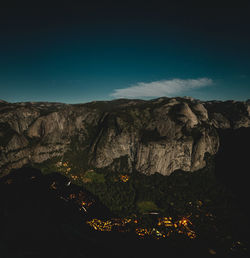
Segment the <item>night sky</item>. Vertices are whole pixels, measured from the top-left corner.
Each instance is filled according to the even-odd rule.
[[[250,5],[249,1],[235,1],[231,4],[223,1],[179,1],[88,1],[90,2],[72,0],[56,2],[35,1],[31,2],[23,1],[14,2],[10,0],[0,4],[0,99],[12,102],[29,101],[50,101],[72,103],[78,103],[96,100],[109,100],[117,98],[136,98],[149,99],[164,96],[170,97],[177,96],[190,96],[203,100],[226,99],[243,100],[250,98]]]

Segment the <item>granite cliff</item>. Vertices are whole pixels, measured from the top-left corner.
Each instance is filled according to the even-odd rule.
[[[250,101],[243,102],[235,101],[209,101],[205,102],[190,98],[177,98],[160,98],[148,101],[140,100],[127,100],[123,99],[111,101],[102,101],[71,105],[60,103],[34,102],[14,103],[0,102],[0,177],[6,174],[13,168],[19,168],[26,164],[40,163],[56,157],[77,157],[83,170],[93,168],[102,168],[107,167],[111,170],[130,172],[134,170],[147,174],[158,172],[164,175],[169,175],[174,171],[180,169],[184,171],[194,171],[206,166],[206,154],[213,155],[217,153],[220,141],[217,129],[237,129],[241,127],[250,127]]]

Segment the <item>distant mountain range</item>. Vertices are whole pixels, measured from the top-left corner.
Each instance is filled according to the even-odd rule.
[[[148,175],[157,172],[163,175],[170,175],[174,170],[195,171],[206,166],[206,157],[217,153],[220,143],[218,131],[227,129],[236,130],[241,127],[250,128],[250,101],[202,101],[190,98],[169,98],[165,97],[147,101],[122,99],[110,101],[96,101],[84,104],[71,104],[40,102],[9,103],[4,101],[0,101],[0,176],[6,175],[13,168],[19,168],[26,164],[40,163],[53,159],[57,161],[68,160],[75,168],[83,171],[98,168],[107,168],[112,171],[128,172],[137,171]]]

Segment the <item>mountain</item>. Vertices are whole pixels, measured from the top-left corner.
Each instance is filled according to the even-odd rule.
[[[147,101],[143,100],[132,100],[122,99],[110,101],[96,101],[84,104],[76,104],[72,105],[60,103],[36,102],[8,103],[1,100],[0,105],[0,166],[1,176],[8,174],[11,169],[21,167],[26,164],[42,163],[52,159],[58,161],[67,160],[77,169],[84,171],[89,169],[104,168],[114,171],[127,172],[138,171],[147,175],[153,174],[157,172],[163,175],[170,175],[174,170],[195,171],[206,166],[206,157],[217,153],[220,143],[219,130],[230,129],[234,131],[242,127],[250,128],[250,101],[243,102],[237,101],[202,101],[190,98],[165,98],[165,97]]]
[[[170,257],[180,257],[187,255],[194,257],[248,257],[249,236],[248,181],[248,147],[250,139],[250,102],[226,101],[201,101],[185,97],[183,98],[161,98],[149,101],[139,100],[128,100],[102,101],[73,105],[43,102],[9,103],[0,100],[0,251],[1,257],[101,257],[155,257],[165,253]]]

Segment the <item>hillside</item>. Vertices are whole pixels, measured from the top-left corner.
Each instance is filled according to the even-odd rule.
[[[212,101],[204,102],[189,98],[160,98],[151,101],[121,99],[112,101],[102,101],[71,105],[66,104],[41,102],[14,103],[0,102],[0,160],[1,176],[6,175],[13,168],[19,168],[26,164],[40,163],[54,159],[54,163],[61,161],[68,161],[72,170],[84,172],[90,169],[105,168],[113,171],[128,172],[137,171],[149,175],[157,172],[163,175],[170,175],[174,170],[195,171],[206,166],[205,156],[217,154],[219,145],[218,129],[250,127],[250,109],[249,102],[225,101]]]
[[[188,98],[162,98],[150,101],[132,100],[121,100],[73,105],[58,103],[9,103],[0,101],[0,138],[1,142],[0,215],[0,251],[1,257],[99,257],[103,255],[111,257],[149,257],[158,256],[165,252],[171,257],[180,257],[187,255],[194,257],[248,257],[249,233],[249,211],[247,206],[249,193],[248,180],[248,148],[250,137],[249,102],[221,101],[203,102]]]

